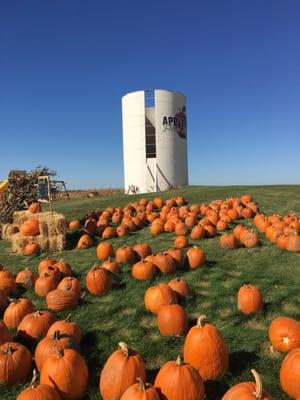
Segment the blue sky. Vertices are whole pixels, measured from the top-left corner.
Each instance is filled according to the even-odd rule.
[[[185,93],[188,101],[189,180],[191,184],[253,184],[300,183],[300,2],[296,0],[243,0],[180,1],[174,0],[131,1],[25,0],[7,0],[0,3],[0,180],[5,178],[10,168],[31,169],[40,164],[54,168],[71,188],[123,187],[121,96],[128,92],[140,89],[157,88],[177,90]]]

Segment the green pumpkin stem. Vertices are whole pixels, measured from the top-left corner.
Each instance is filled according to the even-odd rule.
[[[262,400],[263,392],[262,381],[260,376],[255,369],[251,369],[251,373],[252,373],[255,379],[256,386],[256,390],[255,390],[254,394],[257,400]]]

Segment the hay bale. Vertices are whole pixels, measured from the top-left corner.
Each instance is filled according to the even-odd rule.
[[[36,240],[38,244],[40,247],[40,251],[42,252],[46,250],[49,250],[49,240],[48,236],[40,235],[38,235]]]
[[[65,235],[60,234],[58,235],[49,237],[49,250],[52,251],[60,251],[64,250],[66,244],[66,240]]]
[[[45,236],[43,237],[48,237],[49,234],[47,222],[43,221],[40,220],[39,223],[39,227],[40,235]]]
[[[30,236],[26,237],[24,236],[19,232],[11,236],[12,247],[12,251],[18,253],[18,254],[23,253],[25,247],[30,241],[34,241],[35,237],[34,236]]]
[[[19,226],[28,219],[34,215],[27,210],[24,211],[15,211],[13,214],[13,224]]]
[[[19,229],[17,225],[11,224],[3,224],[2,227],[2,231],[0,236],[1,236],[3,240],[11,240],[12,235],[19,232]]]

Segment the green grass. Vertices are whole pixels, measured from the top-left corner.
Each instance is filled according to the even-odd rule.
[[[280,389],[278,376],[280,365],[284,355],[269,353],[268,328],[271,320],[278,315],[285,315],[300,319],[300,299],[299,295],[300,279],[300,255],[281,250],[269,243],[260,233],[261,245],[253,249],[240,248],[234,251],[226,251],[220,248],[218,238],[190,241],[199,246],[206,252],[208,261],[203,268],[192,271],[177,272],[176,276],[184,276],[194,292],[185,302],[185,308],[189,314],[191,326],[199,314],[205,314],[210,322],[217,326],[222,333],[230,351],[230,371],[217,381],[206,383],[207,400],[220,399],[227,389],[234,384],[247,380],[252,380],[250,369],[254,368],[262,374],[264,386],[274,400],[289,399]],[[163,363],[176,357],[178,353],[182,353],[184,338],[161,337],[156,326],[156,320],[154,316],[146,312],[143,301],[144,292],[150,285],[160,282],[167,282],[174,277],[158,276],[151,282],[139,282],[131,279],[130,266],[123,266],[120,276],[114,278],[114,289],[100,298],[86,296],[81,305],[72,313],[73,319],[81,325],[84,334],[81,351],[89,366],[90,378],[88,393],[85,399],[99,399],[98,384],[100,371],[109,354],[116,349],[118,342],[125,341],[141,353],[145,360],[148,373],[148,380],[152,382],[158,370]],[[251,193],[263,212],[268,214],[295,212],[300,214],[300,186],[224,187],[199,187],[195,186],[169,192],[161,195],[165,198],[181,193],[191,203],[198,203]],[[126,196],[118,194],[111,197],[62,201],[54,204],[54,210],[64,213],[68,219],[74,217],[79,218],[92,209],[97,208],[103,209],[108,206],[121,206],[140,196]],[[245,283],[253,283],[261,288],[266,306],[261,314],[250,317],[242,315],[237,311],[236,298],[238,288]],[[51,254],[55,257],[64,258],[69,262],[84,286],[86,272],[96,262],[95,247],[87,250],[72,250]],[[110,240],[115,248],[125,243],[131,245],[139,241],[148,241],[155,253],[173,246],[174,234],[163,234],[155,238],[150,237],[147,227],[125,238]],[[0,245],[0,262],[16,273],[27,265],[36,270],[39,260],[43,257],[27,258],[10,253],[10,243],[2,241]],[[0,399],[14,400],[16,395],[27,383],[14,387],[0,386]],[[47,308],[44,299],[37,299],[32,290],[26,292],[40,310]],[[57,317],[64,317],[67,313],[60,313]],[[253,227],[252,221],[246,223]]]

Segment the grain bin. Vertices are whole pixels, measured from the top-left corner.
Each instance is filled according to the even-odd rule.
[[[122,97],[123,145],[124,169],[124,183],[125,193],[142,193],[163,191],[174,187],[188,185],[187,150],[186,97],[181,93],[169,90],[156,89],[131,92]]]

